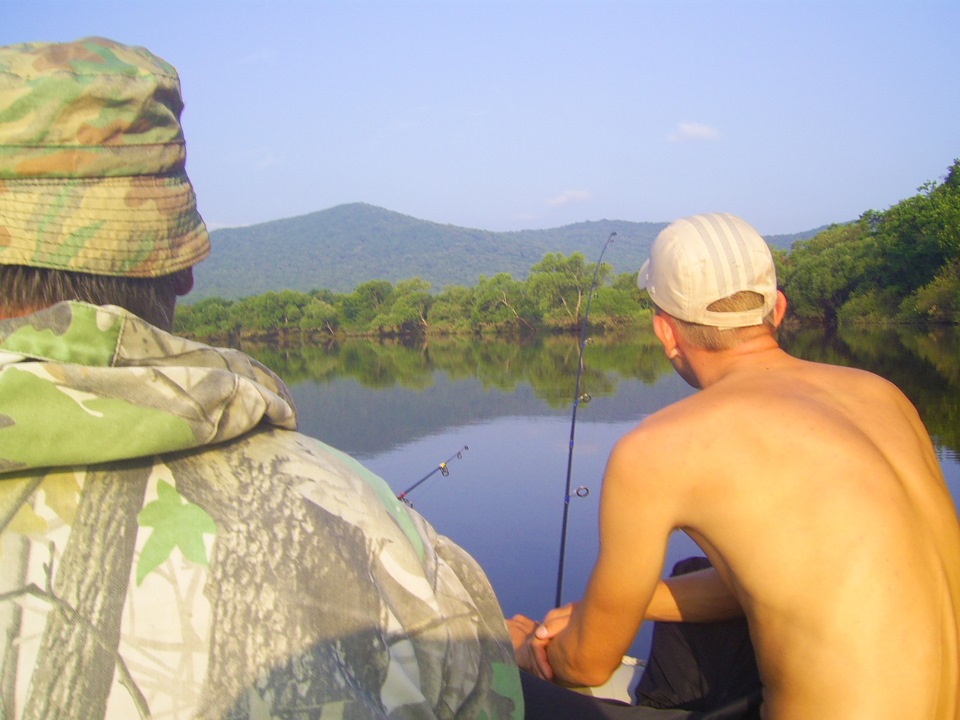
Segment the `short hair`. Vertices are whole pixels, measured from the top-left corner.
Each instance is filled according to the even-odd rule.
[[[173,307],[177,294],[177,273],[152,278],[108,276],[18,265],[0,265],[0,317],[22,315],[65,301],[79,301],[99,305],[117,305],[159,327],[171,329],[173,318],[168,316],[168,309]]]
[[[763,328],[775,334],[776,328],[773,311],[764,316],[762,325],[733,328],[721,328],[689,322],[669,315],[674,321],[679,335],[689,344],[710,351],[716,351],[730,349],[755,336],[758,328]],[[716,312],[739,312],[755,309],[764,305],[764,296],[754,291],[741,291],[732,295],[715,301],[708,306],[708,310]],[[670,314],[657,307],[657,313]]]

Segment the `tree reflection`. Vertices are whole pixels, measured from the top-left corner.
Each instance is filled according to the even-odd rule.
[[[529,385],[536,397],[554,409],[562,409],[572,403],[579,350],[579,337],[572,335],[532,335],[508,339],[476,339],[462,336],[432,337],[426,343],[380,342],[359,339],[324,345],[305,344],[296,346],[245,345],[243,349],[278,373],[290,386],[308,382],[324,384],[346,377],[373,391],[394,388],[417,390],[432,387],[439,372],[451,382],[480,381],[484,390],[513,394],[520,385]],[[804,359],[867,369],[895,382],[916,405],[935,441],[956,453],[960,447],[960,334],[954,326],[919,330],[903,327],[852,327],[835,329],[807,327],[782,329],[780,339],[785,350]],[[635,380],[649,386],[673,371],[651,329],[624,335],[598,334],[585,345],[581,390],[595,397],[615,396],[622,380]]]

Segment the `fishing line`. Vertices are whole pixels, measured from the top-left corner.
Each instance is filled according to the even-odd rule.
[[[462,459],[462,452],[469,450],[469,446],[465,445],[459,450],[444,461],[440,462],[437,467],[405,490],[398,494],[396,497],[410,507],[413,507],[412,502],[406,497],[409,493],[427,480],[439,471],[445,477],[449,476],[449,469],[448,464],[455,459]]]
[[[596,287],[603,256],[608,246],[613,243],[616,232],[611,232],[601,250],[596,266],[588,296],[581,331],[576,381],[571,420],[562,522],[555,602],[555,607],[561,607],[562,590],[569,507],[571,496],[571,481],[576,419],[578,406],[581,401],[588,403],[592,397],[587,393],[581,393],[581,383],[584,349],[587,339],[590,305]],[[577,497],[586,497],[589,493],[589,489],[584,486],[579,486],[576,491]]]

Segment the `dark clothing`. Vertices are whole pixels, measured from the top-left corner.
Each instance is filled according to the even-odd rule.
[[[753,649],[745,619],[710,623],[655,623],[649,661],[636,691],[636,705],[595,698],[547,682],[521,672],[527,720],[548,719],[611,720],[758,720],[761,701],[761,686]],[[706,558],[689,558],[676,564],[671,574],[678,575],[709,567]]]
[[[530,720],[749,720],[759,720],[759,690],[754,697],[743,697],[713,711],[658,708],[626,704],[618,701],[595,698],[540,679],[525,672],[520,672],[525,702],[525,719]]]

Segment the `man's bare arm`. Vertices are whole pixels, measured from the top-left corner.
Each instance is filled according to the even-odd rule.
[[[576,685],[596,685],[604,682],[619,664],[635,635],[656,588],[663,564],[668,538],[673,528],[678,499],[671,483],[659,482],[655,479],[665,477],[663,465],[647,452],[651,442],[641,430],[635,430],[620,440],[612,453],[604,475],[600,504],[600,552],[583,597],[561,629],[552,629],[548,616],[547,631],[550,641],[546,652],[556,681]]]
[[[711,622],[743,617],[742,607],[713,568],[709,568],[658,582],[643,619],[652,621],[675,622]],[[550,640],[565,629],[576,606],[575,603],[550,611],[541,624],[519,615],[508,621],[514,641],[514,648],[521,668],[548,680],[554,679],[554,674],[547,657],[547,646]]]
[[[696,486],[687,481],[669,441],[677,436],[673,428],[651,430],[642,425],[617,442],[605,471],[600,506],[600,553],[583,598],[570,615],[552,624],[548,615],[545,629],[538,631],[539,639],[549,641],[545,652],[555,680],[573,685],[595,685],[604,682],[619,664],[643,620],[685,621],[702,622],[742,616],[740,605],[714,569],[660,581],[669,536],[682,522],[686,507],[697,498]]]

